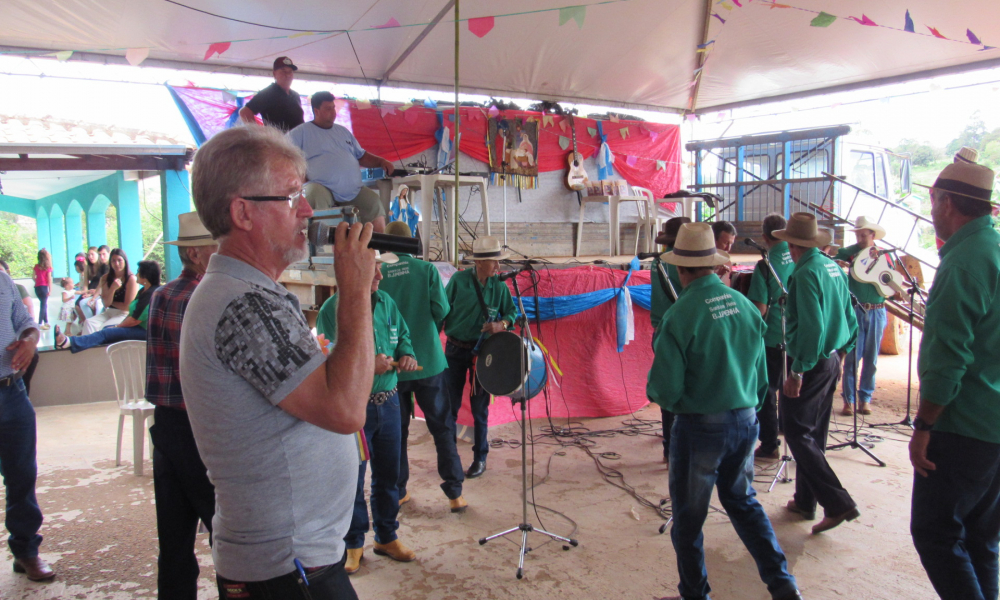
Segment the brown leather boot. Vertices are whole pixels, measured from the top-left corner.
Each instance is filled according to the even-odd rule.
[[[363,557],[363,548],[358,548],[354,549],[347,549],[346,553],[347,555],[345,565],[345,571],[350,575],[356,573],[360,568],[360,563]]]
[[[55,573],[47,563],[47,562],[36,556],[31,558],[15,559],[13,565],[13,571],[16,573],[25,573],[30,581],[45,581],[55,578]]]
[[[373,550],[375,554],[379,555],[386,556],[396,561],[403,562],[409,562],[415,560],[416,556],[414,551],[402,544],[398,539],[386,544],[381,544],[375,541]]]
[[[453,499],[449,499],[450,511],[453,513],[461,513],[465,512],[468,506],[467,500],[466,502],[463,496],[459,496],[458,498]]]

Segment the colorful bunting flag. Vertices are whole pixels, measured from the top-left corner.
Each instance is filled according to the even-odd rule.
[[[791,6],[786,4],[782,4],[774,2],[773,1],[770,5],[771,10],[772,9],[777,8],[781,8],[785,9],[790,8],[794,8]]]
[[[631,167],[635,167],[637,163],[637,157],[629,155],[626,159],[626,164]]]
[[[710,41],[697,45],[696,48],[700,49],[704,49],[709,47],[710,46],[715,43],[715,40],[710,40]]]
[[[666,162],[662,160],[656,160],[656,170],[665,170],[666,164]]]
[[[398,109],[405,112],[406,111],[413,106],[411,102],[406,102]]]
[[[723,25],[726,23],[726,20],[722,18],[719,14],[713,12],[712,14],[711,12],[711,16],[718,19]]]
[[[977,45],[981,45],[982,43],[981,41],[971,30],[967,29],[967,37],[971,43]]]
[[[592,137],[596,137],[598,132],[596,128],[589,127],[587,128],[588,134]]]
[[[949,39],[940,33],[937,29],[933,27],[927,26],[933,36],[942,39]]]
[[[648,131],[650,140],[655,142],[658,137],[658,133],[654,131]]]
[[[910,15],[909,9],[905,12],[904,27],[904,31],[914,33],[915,31],[914,27],[914,23]]]
[[[564,119],[559,122],[559,126],[562,131],[566,132],[567,130],[567,121]]]
[[[833,24],[837,20],[837,16],[824,12],[820,12],[810,23],[811,26],[816,27],[827,27]]]
[[[572,19],[578,24],[578,28],[582,29],[586,14],[586,6],[572,6],[559,9],[559,26],[563,25]]]
[[[369,100],[365,99],[359,99],[356,103],[359,110],[366,110],[371,108],[371,104]]]
[[[877,26],[877,24],[865,15],[864,13],[860,19],[852,16],[848,18],[862,25],[869,26]]]
[[[548,126],[552,126],[554,123],[554,117],[550,115],[544,115],[542,118],[542,123],[543,127]]]
[[[496,106],[490,106],[488,110],[488,115],[491,117],[496,117],[498,116],[500,111],[499,110]]]
[[[404,120],[411,125],[415,124],[419,118],[420,112],[416,110],[409,110],[404,113]]]
[[[424,100],[423,105],[426,108],[433,109],[437,109],[438,106],[436,101],[432,99],[429,98]]]
[[[629,129],[627,126],[618,130],[622,139],[626,139],[628,137],[629,133]]]
[[[468,20],[468,30],[481,39],[490,32],[494,27],[495,23],[495,17],[491,16],[486,17],[474,18]]]
[[[384,104],[380,106],[380,112],[383,117],[389,114],[395,114],[395,108],[391,106]]]
[[[298,32],[300,33],[295,33],[288,36],[289,39],[293,39],[301,37],[310,36],[316,34],[313,32]]]
[[[208,60],[214,54],[222,55],[225,52],[231,47],[231,42],[218,42],[210,45],[205,55],[203,60]]]
[[[620,120],[616,115],[610,114],[609,113],[609,118],[610,122],[614,123],[618,123]]]
[[[570,143],[570,139],[564,136],[560,135],[558,138],[558,143],[561,149],[565,151],[569,148]]]
[[[729,0],[732,2],[738,7],[741,7],[742,9],[742,3],[741,5],[740,0]]]
[[[735,7],[728,1],[724,1],[721,5],[722,8],[728,11],[732,11]]]
[[[137,66],[143,62],[148,57],[150,49],[148,48],[131,48],[126,50],[126,54],[125,54],[127,62],[132,66]]]
[[[71,50],[57,52],[53,54],[58,61],[64,62],[68,60],[72,55],[75,52]]]
[[[389,28],[393,28],[400,27],[400,23],[395,19],[397,18],[391,17],[385,24],[379,25],[375,25],[372,27],[376,29]]]

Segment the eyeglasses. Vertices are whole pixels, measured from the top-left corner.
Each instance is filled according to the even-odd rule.
[[[290,209],[294,209],[298,207],[300,203],[304,198],[304,190],[299,190],[287,196],[241,196],[244,200],[267,202],[276,202],[285,201]]]

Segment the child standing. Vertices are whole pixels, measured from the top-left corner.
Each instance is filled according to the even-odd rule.
[[[48,330],[49,328],[47,309],[47,301],[51,284],[52,270],[52,262],[50,253],[44,248],[38,251],[38,262],[34,267],[33,277],[35,285],[35,290],[40,306],[38,322],[42,330]]]
[[[78,292],[75,290],[74,285],[71,279],[67,277],[61,280],[61,284],[63,289],[62,294],[62,304],[59,316],[59,320],[66,321],[68,331],[69,325],[74,321],[76,316],[75,309],[75,303]]]

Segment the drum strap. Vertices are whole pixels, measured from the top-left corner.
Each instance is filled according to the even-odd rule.
[[[673,296],[672,295],[669,290],[666,282],[659,274],[659,269],[660,261],[659,257],[655,258],[654,271],[656,271],[657,277],[656,277],[665,296],[669,298]]]
[[[489,311],[484,298],[482,287],[478,280],[478,278],[474,273],[474,284],[484,322],[488,322],[490,320]]]

